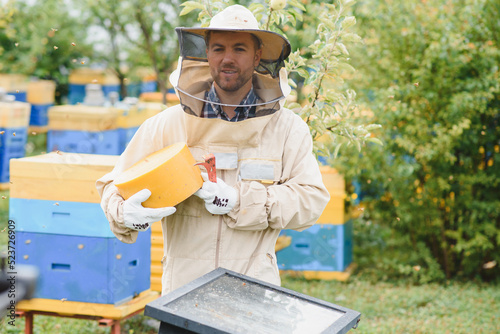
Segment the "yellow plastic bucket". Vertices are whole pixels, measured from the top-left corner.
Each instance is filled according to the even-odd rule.
[[[149,189],[152,193],[149,199],[142,203],[144,207],[155,208],[175,206],[186,199],[203,186],[203,182],[200,169],[185,143],[176,143],[152,154],[141,160],[125,171],[115,179],[114,183],[123,197],[127,199],[134,194],[143,189]]]

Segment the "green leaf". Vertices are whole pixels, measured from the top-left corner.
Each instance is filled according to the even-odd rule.
[[[366,125],[365,128],[366,130],[370,131],[376,129],[378,129],[382,127],[380,124],[368,124],[370,125]]]
[[[265,8],[263,4],[255,2],[248,6],[248,9],[255,15],[260,13],[265,12]]]
[[[356,69],[349,64],[345,62],[340,62],[339,61],[338,66],[340,70],[352,73],[356,72]]]
[[[336,45],[336,48],[338,48],[342,54],[349,55],[349,53],[346,47],[343,43],[338,42]]]
[[[358,43],[362,42],[362,38],[358,35],[354,33],[343,33],[345,34],[341,34],[341,39],[343,42],[347,42]]]
[[[335,159],[338,155],[339,151],[343,144],[344,143],[341,143],[337,144],[335,148],[333,154],[333,156]]]
[[[342,1],[342,5],[345,7],[349,7],[353,6],[356,2],[355,0],[344,0],[346,1]]]
[[[383,142],[379,139],[374,137],[370,137],[365,139],[367,142],[371,142],[377,144],[381,146],[384,146]]]
[[[306,11],[306,7],[303,4],[296,0],[288,0],[288,5],[299,8],[301,10],[305,12]]]
[[[356,18],[353,16],[348,16],[342,21],[341,25],[344,30],[345,30],[355,25],[356,23]]]
[[[196,9],[200,9],[201,10],[205,9],[205,6],[201,3],[199,3],[195,1],[186,1],[182,3],[179,5],[184,7],[179,14],[179,16],[182,16],[187,14]]]
[[[303,17],[302,13],[300,13],[296,10],[293,8],[291,8],[287,11],[296,19],[294,20],[302,22],[304,20]]]
[[[309,76],[309,72],[306,69],[302,68],[298,68],[294,70],[296,72],[302,77],[305,79],[308,79],[310,75]]]

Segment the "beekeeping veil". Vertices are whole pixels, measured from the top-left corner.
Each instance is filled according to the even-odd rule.
[[[207,59],[205,37],[209,31],[247,32],[253,34],[260,42],[262,50],[261,60],[254,72],[253,81],[255,91],[262,101],[257,104],[258,108],[277,109],[284,99],[290,92],[284,62],[290,53],[291,49],[289,42],[282,36],[270,31],[260,30],[258,22],[250,11],[241,5],[234,5],[228,7],[214,16],[211,20],[209,27],[203,28],[176,28],[180,46],[180,56],[177,68],[170,77],[170,81],[176,90],[182,105],[186,106],[196,114],[205,101],[205,92],[209,90],[213,81],[210,72]]]

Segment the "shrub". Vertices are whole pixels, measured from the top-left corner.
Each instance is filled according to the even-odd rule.
[[[499,274],[500,250],[500,138],[499,134],[500,108],[500,4],[492,0],[408,1],[388,1],[376,0],[356,6],[355,12],[365,44],[351,53],[353,66],[359,70],[355,90],[364,93],[357,96],[373,111],[373,117],[368,121],[382,124],[379,138],[385,143],[384,147],[374,146],[361,152],[341,152],[341,156],[332,163],[351,180],[356,180],[360,185],[360,195],[365,206],[364,216],[392,228],[405,243],[409,253],[417,255],[408,257],[410,267],[420,266],[422,271],[435,269],[429,255],[433,257],[446,277],[491,278]],[[439,280],[442,275],[435,273],[430,279]]]

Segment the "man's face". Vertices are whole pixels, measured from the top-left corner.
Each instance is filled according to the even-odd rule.
[[[255,68],[259,62],[263,50],[256,50],[254,40],[250,33],[238,32],[212,32],[207,50],[207,56],[211,74],[217,86],[221,89],[228,92],[238,92],[250,89],[252,83],[251,79]]]

